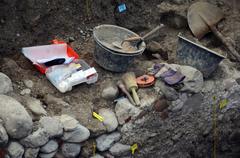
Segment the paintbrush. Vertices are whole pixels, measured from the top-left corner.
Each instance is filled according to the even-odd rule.
[[[125,73],[122,77],[123,82],[124,82],[127,89],[127,90],[131,92],[134,100],[136,104],[136,105],[140,105],[140,101],[138,96],[136,92],[137,88],[138,88],[136,80],[136,77],[134,72],[127,72],[129,73]]]
[[[126,95],[131,103],[131,104],[136,105],[133,99],[130,94],[127,90],[123,82],[121,80],[117,82],[118,87],[120,88],[122,92]]]

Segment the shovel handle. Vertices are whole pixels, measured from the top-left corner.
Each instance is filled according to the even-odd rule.
[[[226,39],[222,34],[223,33],[221,33],[217,30],[215,26],[211,26],[213,27],[210,27],[212,32],[220,39],[225,46],[229,49],[231,54],[230,55],[235,58],[239,63],[240,61],[240,55],[236,50],[233,45],[233,43],[227,40]]]

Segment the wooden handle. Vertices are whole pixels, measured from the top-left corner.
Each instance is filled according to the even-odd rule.
[[[240,61],[240,56],[236,50],[233,45],[233,43],[229,42],[231,41],[226,40],[226,38],[217,30],[215,26],[211,26],[213,27],[210,27],[212,31],[222,42],[230,51],[231,55],[230,53],[231,57],[234,57],[239,63]]]
[[[133,98],[137,106],[141,105],[140,104],[140,101],[135,89],[136,88],[131,88]]]
[[[118,86],[121,90],[128,98],[131,104],[136,105],[133,99],[130,94],[126,89],[123,83],[121,81],[117,83]]]
[[[161,24],[155,28],[151,31],[142,37],[143,42],[145,40],[152,35],[158,31],[165,26],[162,24]]]

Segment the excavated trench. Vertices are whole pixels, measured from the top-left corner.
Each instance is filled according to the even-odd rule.
[[[5,94],[26,105],[26,96],[39,100],[50,117],[66,114],[72,116],[78,120],[80,124],[88,128],[91,134],[88,140],[81,143],[80,157],[89,157],[93,155],[95,139],[104,134],[109,134],[101,122],[92,117],[92,111],[100,112],[102,108],[116,110],[114,99],[107,100],[102,97],[102,91],[110,83],[116,84],[123,74],[109,72],[98,66],[93,59],[94,44],[92,36],[92,31],[95,26],[102,24],[115,24],[130,29],[142,35],[160,23],[164,23],[166,27],[161,30],[159,35],[147,42],[148,47],[142,56],[137,57],[134,63],[129,67],[129,71],[133,71],[138,75],[144,74],[151,64],[161,62],[176,63],[177,36],[179,33],[197,42],[188,27],[186,16],[187,8],[197,0],[92,0],[70,0],[66,1],[56,0],[21,0],[0,0],[0,51],[1,59],[0,66],[1,72],[10,77],[14,91]],[[138,149],[134,155],[130,155],[128,152],[116,157],[133,157],[196,158],[216,157],[223,158],[235,158],[240,157],[240,126],[239,121],[240,99],[240,65],[226,59],[220,64],[218,69],[209,79],[205,79],[201,90],[196,93],[177,91],[178,98],[166,101],[168,105],[167,109],[159,111],[155,106],[165,93],[161,92],[162,86],[157,82],[154,87],[138,90],[142,102],[141,113],[134,119],[130,118],[116,129],[121,135],[120,143],[128,145],[138,143]],[[60,39],[71,43],[72,48],[79,54],[81,58],[97,69],[99,76],[98,82],[92,85],[85,84],[74,87],[72,91],[62,94],[51,85],[44,75],[40,74],[21,53],[21,47],[49,44],[52,39]],[[240,16],[238,8],[233,6],[233,1],[223,0],[207,0],[222,9],[226,18],[219,23],[218,28],[221,32],[235,41],[236,49],[240,51],[239,45],[240,39]],[[224,55],[228,50],[210,33],[200,41],[203,45]],[[124,13],[118,13],[117,6],[121,3],[126,3],[127,9]],[[110,158],[109,151],[101,152],[98,148],[97,153]],[[34,85],[30,88],[26,86],[26,80],[31,80]],[[218,107],[224,100],[228,100],[223,108]],[[30,93],[26,94],[26,89],[30,89]],[[170,96],[174,98],[172,92]]]

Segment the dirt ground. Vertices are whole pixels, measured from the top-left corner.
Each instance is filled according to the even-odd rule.
[[[111,81],[116,81],[121,77],[122,73],[113,73],[105,70],[98,66],[93,59],[94,43],[92,36],[92,29],[99,24],[114,24],[128,28],[138,33],[142,34],[153,28],[163,22],[166,26],[154,40],[160,43],[164,52],[167,52],[169,56],[168,62],[175,63],[175,55],[177,43],[177,35],[181,32],[185,36],[197,41],[192,35],[186,23],[186,8],[197,0],[118,0],[70,0],[66,1],[58,0],[26,0],[22,1],[14,0],[0,0],[0,41],[1,71],[10,77],[14,86],[14,93],[20,93],[25,88],[23,81],[28,79],[34,81],[34,86],[31,90],[31,96],[38,98],[45,104],[47,110],[50,115],[58,115],[64,113],[73,115],[85,126],[93,133],[92,137],[96,136],[104,132],[102,125],[96,120],[92,118],[91,113],[103,107],[112,107],[115,103],[102,99],[101,94],[104,85]],[[211,126],[211,108],[203,107],[209,103],[205,102],[199,107],[208,112],[208,114],[204,115],[199,114],[179,116],[180,113],[171,115],[167,122],[162,121],[156,113],[147,115],[142,126],[134,125],[143,129],[137,132],[133,129],[128,131],[137,134],[128,143],[141,142],[141,150],[136,157],[178,157],[211,157],[212,138],[211,135],[204,136],[199,137],[198,129],[206,128],[203,119]],[[51,40],[56,39],[67,41],[72,40],[71,45],[81,58],[97,69],[100,78],[96,84],[88,85],[84,84],[74,87],[72,91],[62,94],[55,89],[48,80],[33,67],[32,63],[25,58],[21,53],[21,47],[49,44]],[[207,0],[219,7],[224,11],[226,17],[218,26],[219,31],[235,40],[237,50],[240,51],[240,14],[233,11],[232,3],[227,0]],[[150,62],[163,60],[159,59],[148,58],[147,50],[144,55],[138,57],[129,69],[141,74],[148,68]],[[206,38],[201,41],[204,45],[220,53],[225,55],[227,51],[224,47],[212,34],[208,34]],[[45,98],[49,95],[60,98],[71,106],[63,106],[49,103]],[[127,11],[123,13],[118,13],[116,6],[121,2],[127,4]],[[231,131],[222,131],[221,139],[222,143],[228,143],[229,140],[223,141]],[[169,7],[163,5],[169,3],[177,13],[168,12]],[[173,19],[178,16],[183,18],[180,24]],[[185,133],[190,133],[183,141],[179,138]],[[220,152],[219,156],[226,150],[231,154],[229,142],[227,149]],[[209,99],[213,92],[204,95],[205,100]],[[238,117],[230,118],[232,122],[237,124]],[[225,122],[224,127],[234,129],[234,127]],[[232,115],[237,113],[238,108],[230,112]],[[182,125],[186,125],[187,130],[183,131]],[[149,137],[141,137],[145,132]],[[129,135],[126,134],[125,140],[129,140]],[[172,131],[181,134],[171,134]],[[176,135],[177,138],[169,139]],[[165,6],[166,11],[162,10]],[[169,148],[175,148],[171,151]],[[163,130],[163,126],[167,126]],[[235,152],[239,153],[239,149]]]

